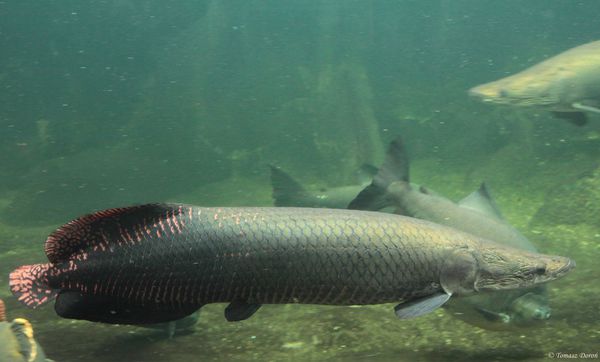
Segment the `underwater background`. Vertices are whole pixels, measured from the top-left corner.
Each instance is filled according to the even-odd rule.
[[[411,1],[305,0],[170,0],[0,1],[0,297],[6,302],[9,317],[29,318],[48,357],[58,361],[265,361],[342,360],[415,361],[548,360],[553,353],[598,353],[600,349],[600,139],[600,117],[592,115],[588,125],[579,128],[541,111],[489,106],[468,98],[469,87],[510,75],[572,47],[600,39],[600,1],[545,0],[518,1],[464,0]],[[507,220],[529,238],[541,252],[568,256],[577,261],[577,269],[565,278],[547,285],[554,315],[544,326],[506,331],[489,331],[466,324],[441,310],[413,320],[397,320],[390,304],[355,308],[296,305],[268,305],[247,321],[229,324],[222,316],[223,304],[204,307],[194,333],[167,339],[159,331],[60,319],[50,307],[26,310],[9,294],[8,273],[19,265],[46,261],[42,244],[49,233],[77,216],[103,208],[167,200],[206,206],[272,206],[269,165],[278,165],[313,189],[356,183],[356,171],[364,164],[380,165],[387,143],[401,134],[411,156],[411,179],[457,201],[486,181]]]

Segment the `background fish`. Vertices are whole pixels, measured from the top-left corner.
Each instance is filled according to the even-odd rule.
[[[52,360],[46,358],[44,352],[41,347],[34,338],[33,328],[27,319],[18,318],[10,322],[7,321],[4,301],[0,300],[0,361],[5,362],[52,362]]]
[[[370,165],[363,165],[359,176],[363,176],[367,175],[368,179],[361,180],[361,182],[355,185],[351,185],[341,186],[323,189],[316,191],[308,190],[280,168],[270,165],[270,170],[272,190],[272,194],[275,206],[315,207],[326,208],[346,208],[349,202],[365,187],[370,183],[372,176],[377,173],[377,168]]]
[[[471,88],[469,94],[485,102],[497,104],[505,104],[513,106],[528,106],[535,107],[553,112],[558,117],[563,118],[577,125],[583,125],[588,121],[584,112],[600,113],[600,41],[594,41],[571,49],[537,64],[523,71],[505,78]]]
[[[499,245],[456,230],[422,220],[391,214],[349,210],[297,208],[206,208],[175,204],[153,204],[101,211],[72,221],[49,236],[45,244],[45,251],[50,263],[22,266],[11,272],[9,284],[12,292],[22,303],[30,307],[37,307],[56,299],[54,309],[61,317],[109,323],[136,324],[167,322],[185,317],[208,303],[229,302],[224,315],[230,321],[244,320],[252,315],[265,303],[296,303],[342,305],[400,302],[395,309],[397,317],[408,318],[427,313],[444,304],[451,297],[486,291],[529,287],[561,277],[574,267],[574,262],[565,257],[541,255]]]
[[[400,136],[391,143],[385,160],[372,184],[363,190],[350,204],[350,209],[375,210],[390,206],[396,207],[396,213],[412,216],[445,225],[503,244],[533,252],[537,251],[533,244],[517,230],[505,221],[484,184],[477,190],[458,203],[454,202],[423,187],[414,188],[409,182],[409,162]],[[476,295],[449,303],[445,306],[458,318],[487,329],[502,329],[514,326],[529,326],[549,318],[551,314],[545,286],[538,286],[528,289],[505,291],[484,295]]]

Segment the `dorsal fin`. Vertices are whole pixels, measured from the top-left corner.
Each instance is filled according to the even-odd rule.
[[[269,165],[271,173],[272,195],[275,206],[299,206],[305,203],[305,200],[310,200],[312,196],[308,194],[302,186],[288,174],[279,168],[272,165]]]
[[[495,202],[491,196],[485,182],[482,182],[478,190],[475,191],[460,201],[459,200],[459,205],[462,207],[468,208],[482,213],[486,215],[491,216],[498,219],[504,220],[504,219]]]
[[[348,209],[367,210],[379,210],[384,208],[390,206],[390,201],[386,199],[386,195],[389,185],[395,182],[401,182],[408,185],[409,179],[409,160],[404,147],[401,137],[398,136],[390,143],[383,163],[374,177],[372,183],[363,189],[350,203]]]
[[[409,182],[409,160],[404,145],[400,136],[398,136],[390,143],[383,162],[373,180],[373,184],[381,188],[386,189],[392,182],[399,181]]]
[[[134,243],[150,235],[157,235],[180,232],[183,225],[180,215],[189,207],[176,204],[147,204],[136,206],[109,209],[83,216],[68,223],[59,228],[47,238],[45,245],[45,252],[50,262],[55,263],[63,262],[73,255],[87,248],[99,247],[103,249],[114,243],[128,242]]]

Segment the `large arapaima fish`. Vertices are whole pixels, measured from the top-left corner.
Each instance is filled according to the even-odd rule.
[[[179,319],[192,313],[207,303],[228,302],[224,317],[231,321],[247,319],[263,304],[294,303],[340,305],[359,305],[397,302],[396,313],[400,318],[414,317],[429,312],[442,305],[451,297],[487,291],[528,287],[561,277],[574,267],[574,262],[566,257],[544,255],[506,247],[447,227],[408,217],[367,211],[299,208],[206,208],[175,204],[153,204],[105,210],[71,221],[49,236],[44,247],[50,263],[21,266],[10,274],[10,289],[22,303],[35,308],[56,298],[55,311],[62,317],[110,323],[129,324],[159,323]]]

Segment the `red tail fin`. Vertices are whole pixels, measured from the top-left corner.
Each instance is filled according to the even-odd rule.
[[[22,266],[16,269],[10,274],[9,281],[9,285],[12,292],[18,299],[22,303],[31,308],[35,308],[42,305],[55,298],[57,294],[55,290],[51,289],[48,285],[47,273],[51,266],[50,264],[35,264]]]

